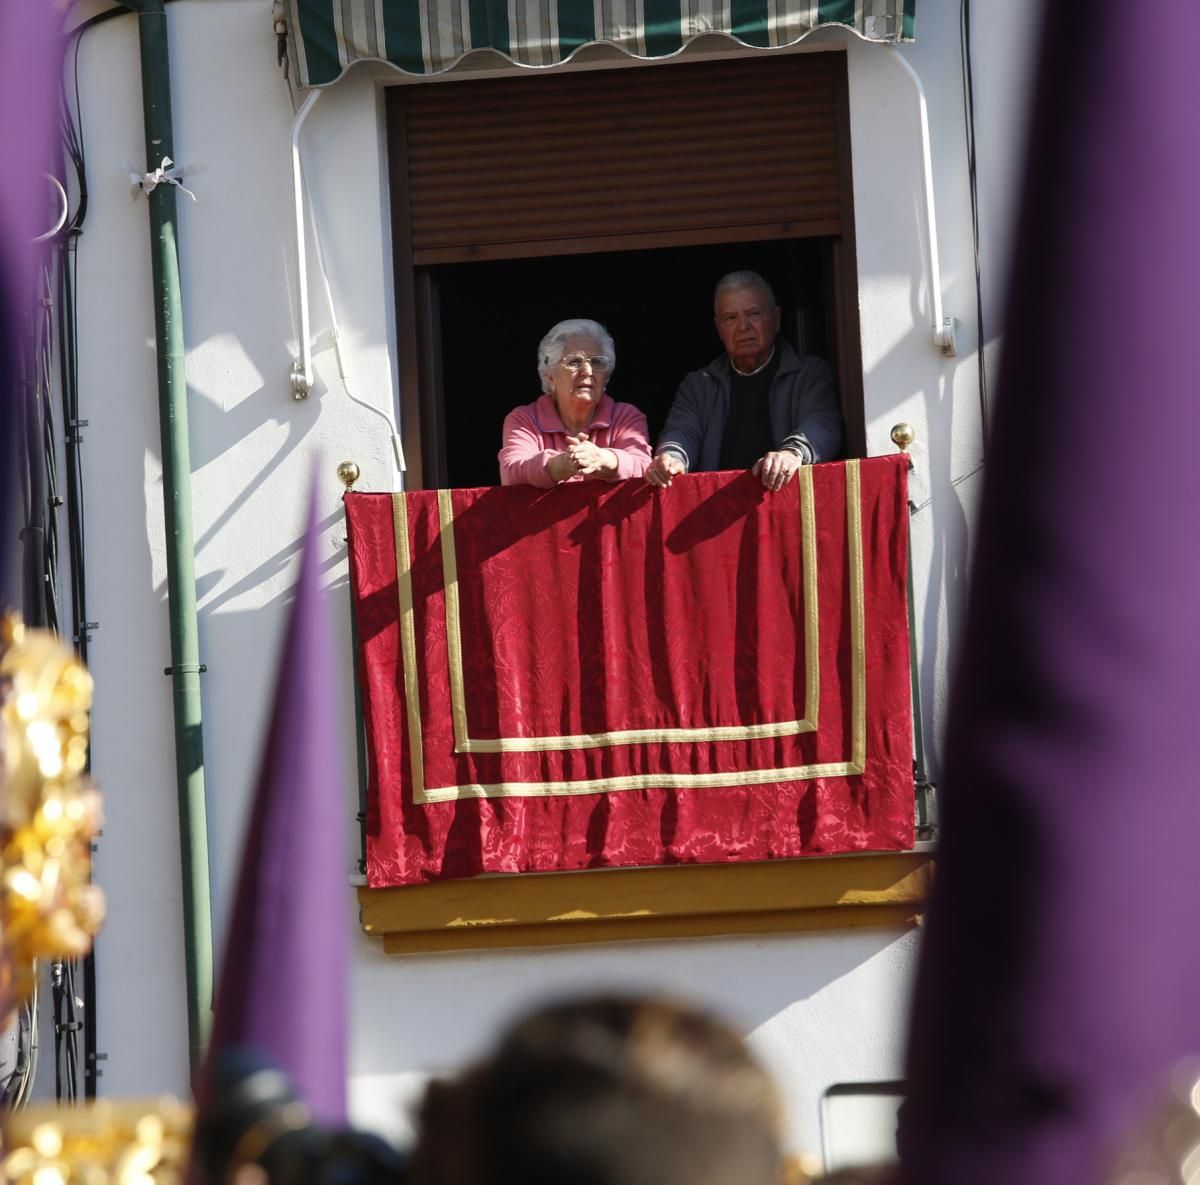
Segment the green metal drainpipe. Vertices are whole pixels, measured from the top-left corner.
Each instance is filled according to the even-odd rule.
[[[198,624],[195,583],[185,365],[177,234],[176,186],[159,183],[148,196],[154,297],[168,586],[172,678],[181,857],[190,1063],[193,1071],[199,1066],[211,1027],[213,983],[212,934],[203,751]],[[167,157],[174,159],[167,25],[163,0],[121,0],[138,15],[147,167],[152,174]]]

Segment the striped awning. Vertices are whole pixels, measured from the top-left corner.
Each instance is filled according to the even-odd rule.
[[[300,85],[315,88],[333,83],[357,60],[383,61],[408,74],[429,75],[448,70],[470,52],[489,48],[521,66],[545,69],[565,61],[584,46],[599,43],[613,46],[634,57],[650,59],[674,55],[699,36],[722,33],[747,46],[769,49],[795,44],[815,29],[829,25],[843,26],[872,41],[912,41],[916,0],[287,0],[292,47]]]

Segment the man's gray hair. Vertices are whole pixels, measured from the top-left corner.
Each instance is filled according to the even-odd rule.
[[[777,303],[773,288],[763,276],[753,270],[737,270],[726,275],[717,283],[714,293],[714,311],[722,296],[727,292],[751,289],[760,291],[766,295],[772,308],[776,307]]]
[[[595,320],[576,318],[561,321],[551,328],[538,345],[538,372],[541,379],[543,392],[553,391],[552,374],[562,357],[566,340],[574,336],[586,336],[595,341],[604,355],[610,360],[606,381],[615,369],[616,359],[613,339],[605,327]]]

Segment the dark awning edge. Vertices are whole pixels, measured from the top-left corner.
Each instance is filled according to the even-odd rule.
[[[697,16],[684,11],[698,7],[694,0],[609,0],[599,21],[592,0],[413,0],[287,0],[292,53],[298,82],[302,87],[322,87],[335,82],[358,61],[379,61],[411,76],[443,74],[475,50],[490,49],[520,67],[543,69],[561,65],[587,45],[607,44],[636,59],[651,60],[674,56],[699,37],[721,33],[743,46],[770,50],[793,46],[819,28],[840,27],[869,42],[913,41],[916,0],[766,0],[737,6],[738,18],[719,24],[716,13],[729,14],[730,5],[712,4],[713,13]]]

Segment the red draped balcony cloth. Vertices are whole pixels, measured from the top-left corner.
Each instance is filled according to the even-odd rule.
[[[518,487],[346,495],[369,766],[367,866],[371,888],[479,874],[767,859],[912,847],[915,834],[906,582],[906,459],[900,456],[805,467],[787,487],[771,495],[750,473],[691,474],[661,492],[637,481],[572,483],[547,491]]]

